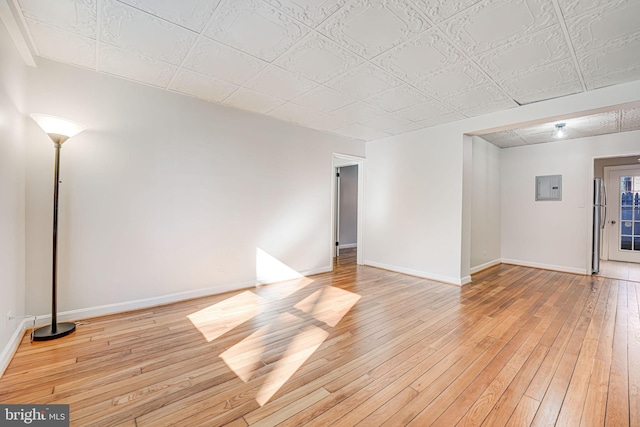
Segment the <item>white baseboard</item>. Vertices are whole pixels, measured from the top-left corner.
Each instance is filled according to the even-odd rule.
[[[525,261],[509,259],[502,258],[501,263],[508,264],[529,267],[539,268],[540,269],[556,271],[576,274],[585,275],[589,275],[586,269],[547,264]]]
[[[340,249],[356,248],[357,247],[357,243],[352,243],[350,244],[341,244],[337,247]]]
[[[297,277],[280,277],[263,277],[258,280],[229,284],[220,285],[213,287],[204,288],[143,299],[65,311],[58,313],[58,321],[72,321],[120,313],[148,308],[196,298],[257,287],[262,285],[295,279]],[[304,271],[299,273],[301,277],[333,271],[331,266],[326,266]],[[51,320],[51,314],[45,315],[37,315],[36,326],[48,324]]]
[[[471,268],[470,270],[470,274],[474,274],[481,271],[502,263],[502,259],[495,259],[497,260],[490,261],[477,266]]]
[[[23,319],[20,323],[16,328],[9,341],[5,347],[0,355],[0,376],[1,378],[18,348],[23,337],[25,332],[27,323],[27,319]]]
[[[377,262],[368,260],[365,260],[364,265],[375,267],[400,273],[423,278],[437,281],[458,286],[462,286],[464,284],[469,283],[471,279],[470,276],[463,278],[459,278],[431,273],[387,264]]]

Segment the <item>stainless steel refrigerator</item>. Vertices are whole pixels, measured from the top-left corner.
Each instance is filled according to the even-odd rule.
[[[600,256],[602,241],[602,230],[604,229],[606,218],[606,191],[603,180],[600,178],[594,178],[594,192],[593,215],[593,233],[592,256],[592,274],[598,273],[600,266]]]

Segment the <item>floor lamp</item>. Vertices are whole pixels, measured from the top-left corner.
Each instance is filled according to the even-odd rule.
[[[74,331],[76,326],[74,322],[57,323],[57,253],[58,211],[59,179],[60,150],[64,142],[71,137],[83,131],[85,127],[79,124],[67,120],[52,116],[43,114],[31,114],[30,116],[54,142],[55,152],[54,175],[53,210],[52,282],[52,320],[51,325],[45,326],[38,329],[34,332],[33,341],[43,341],[55,339],[68,335]]]

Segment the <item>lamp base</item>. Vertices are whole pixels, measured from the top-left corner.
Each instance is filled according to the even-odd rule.
[[[51,340],[59,338],[66,336],[70,334],[75,330],[76,326],[75,322],[64,322],[62,323],[57,323],[56,331],[54,334],[52,331],[52,325],[48,325],[40,328],[34,331],[33,340],[36,341],[44,341]]]

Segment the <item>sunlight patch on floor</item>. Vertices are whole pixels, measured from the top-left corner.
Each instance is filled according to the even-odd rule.
[[[316,350],[324,341],[328,337],[329,333],[320,328],[314,326],[298,334],[291,343],[283,357],[273,364],[273,369],[268,375],[264,383],[257,394],[256,400],[263,407],[271,398],[293,375]]]
[[[328,286],[316,291],[295,305],[295,308],[309,314],[319,320],[332,327],[336,326],[357,302],[361,298],[360,295],[331,286]]]
[[[209,343],[243,323],[251,319],[260,313],[264,305],[265,301],[253,292],[246,291],[206,308],[198,311],[188,316],[189,319],[205,338]]]

